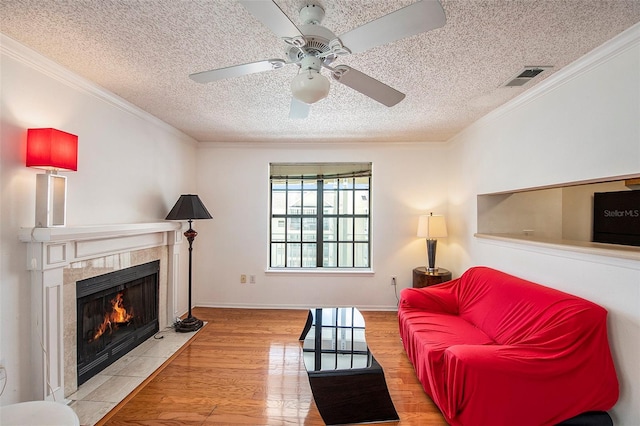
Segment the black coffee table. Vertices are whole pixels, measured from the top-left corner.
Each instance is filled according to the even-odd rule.
[[[385,381],[383,369],[370,352],[365,339],[365,323],[361,313],[354,307],[347,308],[318,308],[310,310],[306,324],[300,338],[303,343],[303,357],[315,402],[326,425],[396,421],[400,419],[391,400]]]

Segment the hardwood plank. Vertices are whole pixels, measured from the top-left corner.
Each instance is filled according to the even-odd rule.
[[[302,358],[302,352],[298,338],[307,318],[307,310],[195,308],[192,314],[208,323],[190,342],[159,371],[100,421],[98,425],[304,425],[312,426],[324,424],[315,405]],[[422,389],[400,342],[396,312],[362,311],[366,324],[366,338],[371,351],[383,368],[390,395],[400,418],[395,424],[439,426],[447,425],[439,411]]]

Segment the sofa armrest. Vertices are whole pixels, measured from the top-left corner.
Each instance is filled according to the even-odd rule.
[[[455,315],[458,314],[458,298],[455,292],[459,279],[455,279],[444,283],[432,286],[420,288],[406,288],[401,291],[399,305],[399,309],[413,308],[430,312],[443,313]]]
[[[592,363],[589,351],[568,351],[564,353],[542,347],[507,345],[459,345],[449,347],[445,352],[445,376],[434,393],[434,399],[448,419],[454,419],[463,411],[474,416],[474,424],[513,425],[513,419],[522,419],[521,425],[538,425],[555,424],[586,411],[606,411],[613,407],[618,397],[618,385],[613,366]],[[495,406],[497,400],[502,410],[487,410],[486,407]]]

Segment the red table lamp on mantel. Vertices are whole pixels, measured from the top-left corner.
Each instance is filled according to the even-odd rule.
[[[191,299],[192,293],[192,246],[197,233],[192,227],[192,221],[196,219],[211,219],[212,217],[198,196],[193,194],[182,194],[165,219],[168,220],[187,220],[189,224],[189,229],[183,233],[189,244],[188,300],[188,314],[186,318],[176,323],[175,328],[177,332],[191,332],[200,329],[203,325],[203,321],[193,316],[191,311],[192,307],[192,303]]]
[[[66,176],[58,175],[58,171],[77,171],[78,136],[52,128],[27,129],[26,166],[46,170],[47,174],[38,174],[36,182],[36,215],[35,219],[37,227],[61,227],[66,225]]]

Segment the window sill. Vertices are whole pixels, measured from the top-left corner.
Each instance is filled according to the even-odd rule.
[[[301,269],[279,268],[269,268],[264,272],[269,275],[321,275],[344,276],[372,276],[376,273],[371,269],[364,268],[360,269],[349,269],[327,268],[309,268]]]
[[[595,255],[608,257],[614,259],[622,259],[627,260],[640,261],[640,247],[598,243],[568,240],[543,239],[519,234],[497,234],[478,233],[474,234],[475,238],[497,241],[527,245],[533,247],[553,249],[565,251],[580,254]]]

